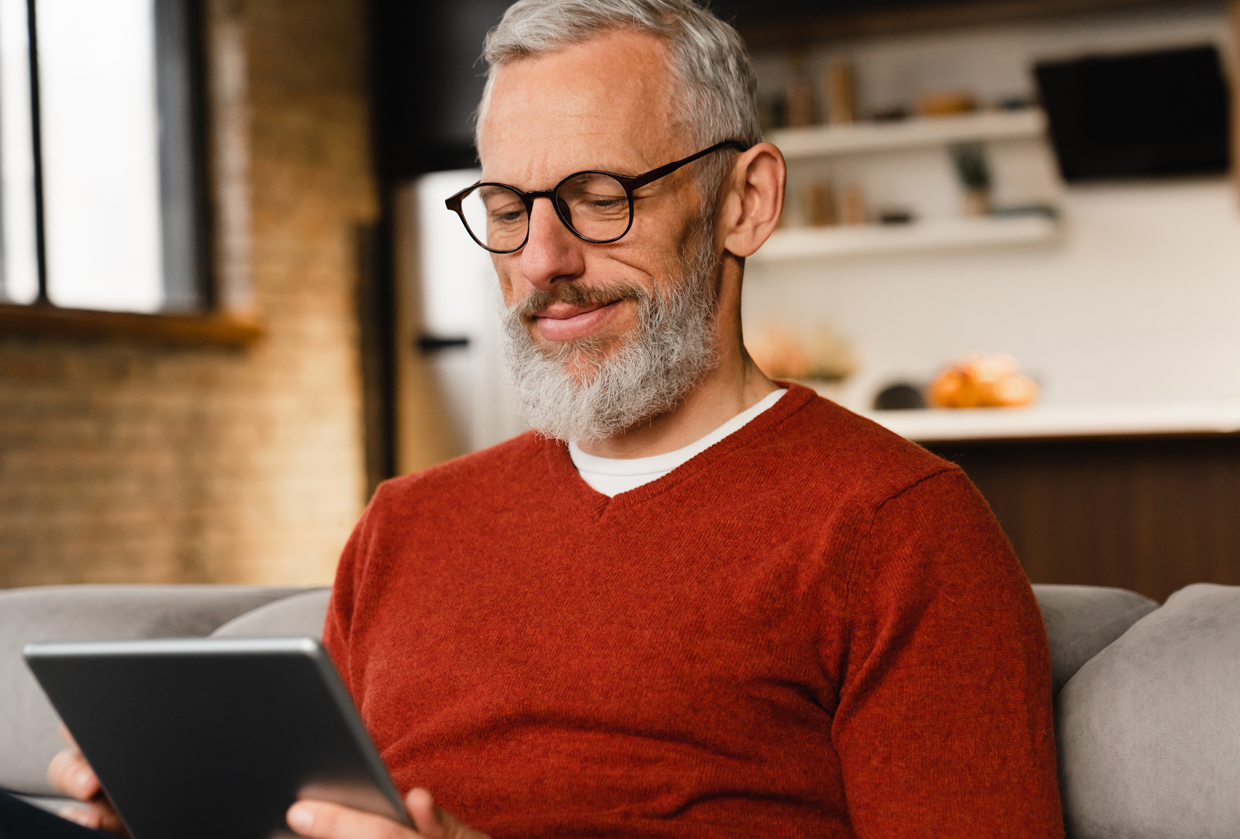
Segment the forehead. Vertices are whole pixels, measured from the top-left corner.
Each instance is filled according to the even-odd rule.
[[[528,189],[547,187],[572,172],[594,168],[636,174],[690,153],[673,125],[669,100],[672,86],[663,43],[652,36],[620,30],[537,57],[510,62],[498,69],[478,136],[484,179],[512,183]]]

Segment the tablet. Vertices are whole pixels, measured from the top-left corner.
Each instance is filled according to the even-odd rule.
[[[402,801],[329,657],[316,640],[302,639],[206,639],[30,644],[23,649],[26,661],[83,752],[134,839],[265,839],[294,835],[286,828],[285,811],[298,798],[318,798],[379,814],[410,825]]]

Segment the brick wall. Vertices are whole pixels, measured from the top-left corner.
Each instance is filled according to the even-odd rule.
[[[250,218],[249,281],[255,313],[265,327],[265,337],[248,349],[167,347],[132,341],[0,335],[0,586],[69,582],[326,582],[364,500],[360,381],[354,294],[357,270],[355,229],[376,215],[375,189],[370,170],[365,72],[364,5],[353,0],[247,0],[237,5],[246,29]]]

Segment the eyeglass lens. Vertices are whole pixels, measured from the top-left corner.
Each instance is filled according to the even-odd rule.
[[[630,225],[631,207],[626,191],[620,182],[606,174],[589,172],[574,176],[559,185],[554,196],[557,212],[573,232],[584,238],[597,242],[611,242],[624,235]],[[528,235],[529,215],[521,195],[512,189],[501,185],[483,184],[467,194],[461,201],[461,210],[466,224],[476,240],[490,250],[498,252],[514,251],[523,245]]]

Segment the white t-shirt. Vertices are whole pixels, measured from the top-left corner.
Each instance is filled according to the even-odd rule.
[[[623,493],[660,478],[738,430],[775,404],[788,391],[781,389],[770,394],[752,407],[737,415],[702,438],[682,448],[662,454],[647,457],[627,459],[601,457],[584,453],[575,441],[569,444],[569,453],[575,467],[585,482],[596,491],[610,497]]]

